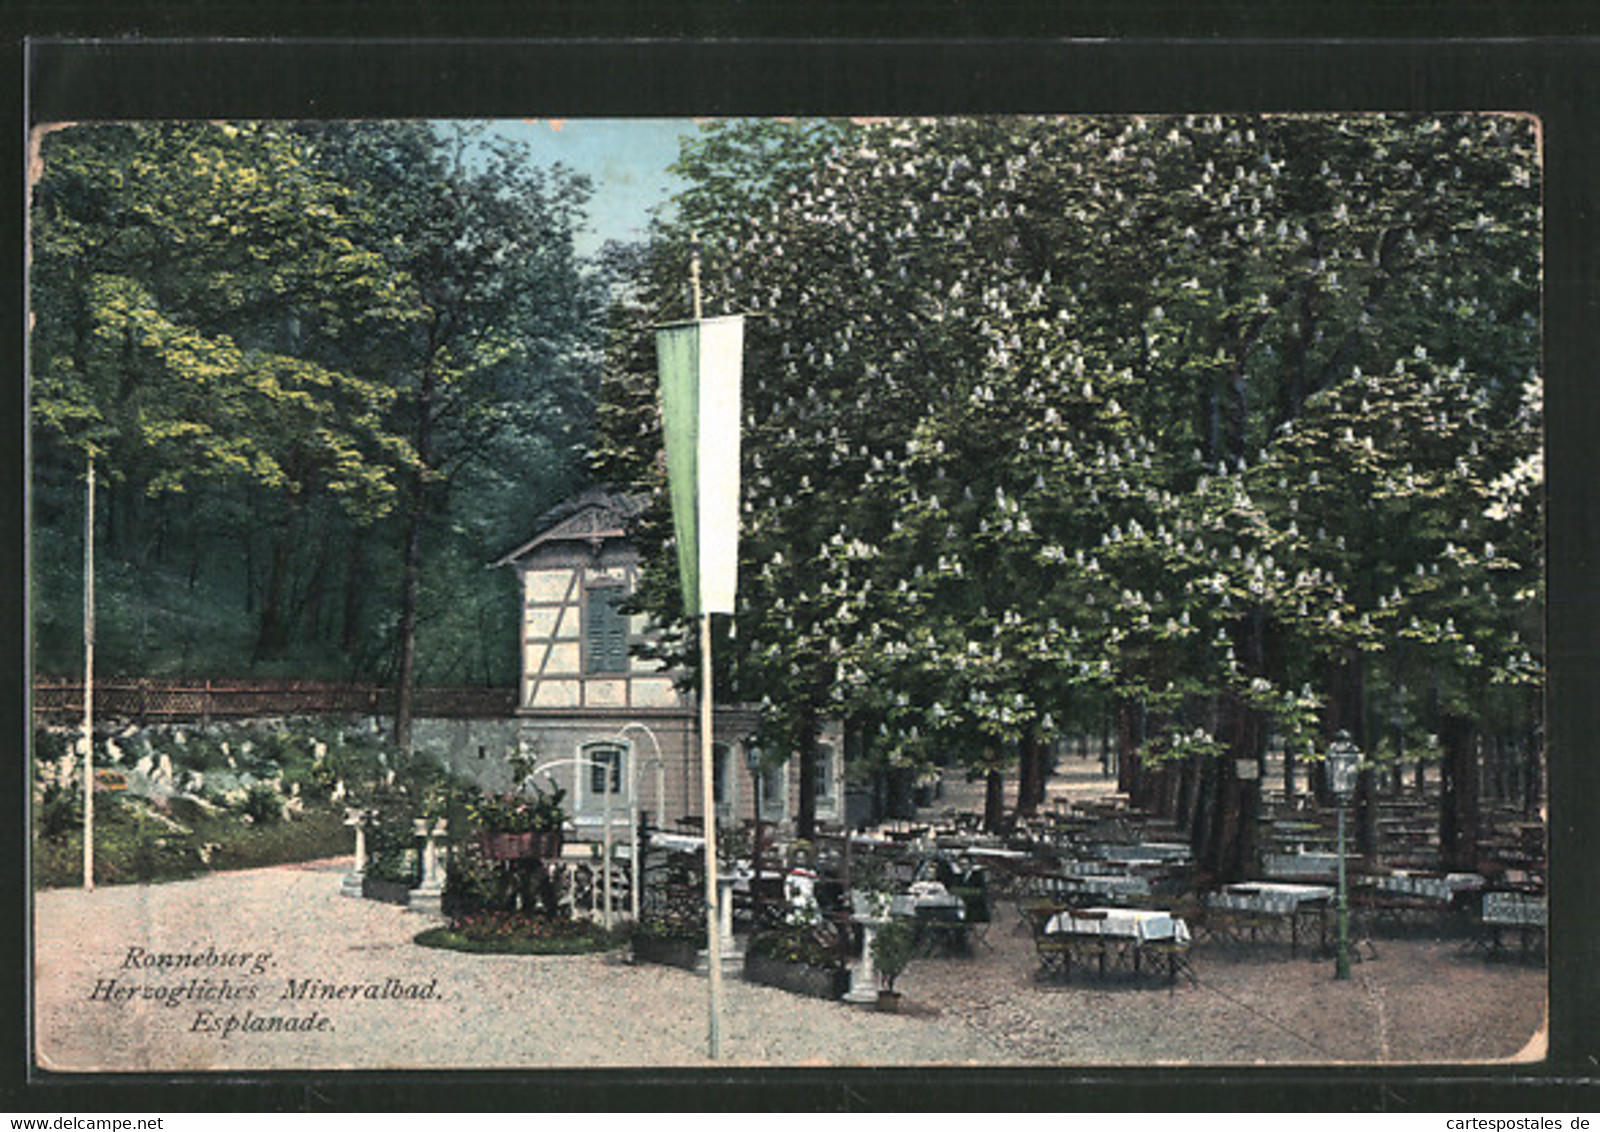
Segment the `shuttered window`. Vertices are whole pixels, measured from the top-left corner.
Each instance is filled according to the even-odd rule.
[[[587,591],[585,617],[586,671],[591,674],[626,672],[628,667],[627,618],[620,609],[623,598],[623,587],[616,585],[591,586]]]

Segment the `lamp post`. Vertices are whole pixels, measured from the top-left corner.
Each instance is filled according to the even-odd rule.
[[[1337,801],[1337,944],[1335,978],[1341,980],[1350,978],[1351,964],[1348,931],[1348,904],[1346,874],[1345,814],[1347,801],[1354,789],[1362,753],[1347,731],[1340,729],[1328,749],[1327,758],[1329,786]]]
[[[630,907],[633,920],[637,923],[640,917],[641,866],[639,851],[639,818],[637,800],[637,770],[639,761],[629,757],[630,870]],[[664,760],[659,742],[653,731],[645,725],[637,722],[628,722],[617,732],[617,740],[627,747],[624,736],[631,730],[639,730],[649,738],[654,749],[653,762],[657,773],[656,793],[657,819],[660,823],[664,797]]]

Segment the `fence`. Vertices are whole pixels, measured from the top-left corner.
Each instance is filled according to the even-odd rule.
[[[320,714],[389,715],[394,713],[395,693],[391,686],[289,681],[282,682],[222,680],[187,681],[147,679],[98,679],[94,685],[95,715],[139,721],[189,721]],[[510,718],[515,713],[516,695],[514,688],[418,688],[413,701],[413,715],[420,717],[471,718]],[[37,718],[80,717],[84,706],[81,680],[38,678],[33,684],[33,710]]]

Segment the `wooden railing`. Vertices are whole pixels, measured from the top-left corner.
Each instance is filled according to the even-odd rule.
[[[334,714],[383,715],[394,713],[394,688],[376,685],[291,681],[108,679],[94,684],[94,707],[97,715],[141,721],[234,719],[279,716]],[[417,717],[508,718],[514,713],[516,693],[514,688],[418,688],[412,712]],[[58,718],[82,714],[84,689],[80,680],[40,677],[33,684],[33,709],[36,716]]]

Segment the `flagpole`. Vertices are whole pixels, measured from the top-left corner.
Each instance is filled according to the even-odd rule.
[[[700,708],[703,831],[705,840],[706,924],[708,947],[709,1028],[708,1032],[709,1054],[713,1060],[720,1057],[720,1020],[722,993],[722,951],[720,929],[716,819],[714,789],[713,720],[710,614],[702,611],[699,615],[701,679]]]
[[[720,1019],[722,995],[722,952],[720,930],[718,869],[714,780],[714,726],[710,613],[701,607],[698,611],[701,677],[700,715],[702,798],[708,955],[708,1045],[710,1059],[720,1058]],[[693,317],[697,323],[703,320],[698,233],[691,236],[690,276]]]
[[[95,461],[92,455],[87,460],[84,549],[84,700],[83,811],[83,888],[88,892],[94,890],[94,796],[93,737],[93,698],[95,631],[94,529],[95,521]]]

